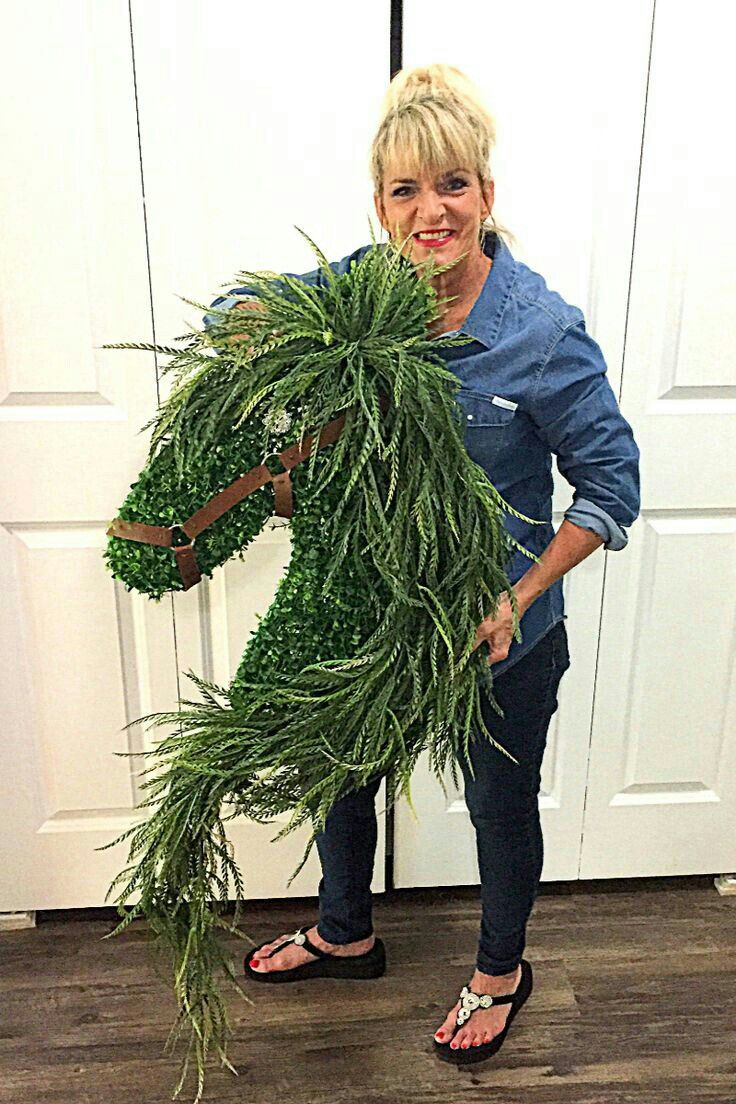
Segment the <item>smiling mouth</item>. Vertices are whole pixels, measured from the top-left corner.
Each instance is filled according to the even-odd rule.
[[[450,230],[437,230],[418,232],[413,235],[414,238],[419,241],[436,241],[445,240],[453,235],[454,231]]]

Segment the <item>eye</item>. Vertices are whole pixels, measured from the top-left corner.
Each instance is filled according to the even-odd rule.
[[[408,186],[404,185],[405,186],[400,186],[392,191],[392,197],[399,197],[403,193],[408,190]]]
[[[458,177],[453,177],[447,182],[447,187],[452,188],[453,185],[457,185],[461,188],[467,187],[467,181],[462,178]]]

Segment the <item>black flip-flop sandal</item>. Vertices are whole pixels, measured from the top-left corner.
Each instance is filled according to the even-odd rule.
[[[451,1037],[446,1043],[433,1039],[436,1054],[442,1060],[459,1065],[470,1064],[482,1061],[496,1053],[502,1045],[514,1018],[532,992],[533,980],[531,964],[523,958],[521,964],[521,978],[515,992],[509,995],[493,996],[474,992],[469,985],[462,988],[460,996],[460,1005],[456,1018],[456,1024]],[[449,1043],[477,1009],[505,1003],[512,1004],[504,1029],[489,1042],[475,1046],[452,1048]]]
[[[284,940],[268,954],[269,959],[288,944],[293,943],[301,946],[314,955],[318,956],[316,961],[308,962],[290,969],[261,972],[251,967],[249,963],[254,954],[271,941],[268,940],[252,950],[244,959],[244,969],[246,976],[256,981],[268,983],[281,983],[313,978],[374,979],[384,974],[386,965],[385,945],[380,938],[376,938],[371,950],[361,955],[349,956],[340,956],[324,951],[313,944],[306,934],[311,925],[304,925],[291,937]]]

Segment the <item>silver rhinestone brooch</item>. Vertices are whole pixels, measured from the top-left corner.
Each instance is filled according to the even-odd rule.
[[[266,420],[266,427],[272,433],[279,435],[286,433],[290,428],[292,424],[292,416],[288,411],[283,410],[273,412]]]

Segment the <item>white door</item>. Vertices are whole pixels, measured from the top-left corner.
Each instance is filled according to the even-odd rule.
[[[0,190],[4,223],[1,297],[0,530],[4,576],[0,593],[3,789],[0,911],[101,905],[113,876],[126,864],[127,844],[95,852],[127,827],[141,798],[136,773],[146,765],[141,758],[115,758],[113,751],[140,751],[163,735],[121,727],[142,714],[175,708],[177,691],[192,698],[192,684],[178,674],[190,668],[221,684],[232,678],[258,613],[266,609],[289,555],[288,530],[267,528],[242,561],[235,559],[189,592],[154,603],[114,582],[104,569],[105,531],[145,461],[147,436],[138,433],[156,408],[156,370],[150,354],[99,349],[103,343],[153,340],[165,343],[202,319],[176,295],[208,303],[240,268],[312,269],[316,261],[293,224],[303,227],[331,256],[339,257],[369,240],[366,216],[373,210],[367,160],[371,130],[388,74],[389,9],[327,0],[317,21],[311,8],[291,4],[286,32],[282,9],[155,0],[129,4],[43,1],[29,8],[12,7],[5,15],[0,56],[5,119]],[[229,821],[249,897],[281,897],[306,841],[307,829],[270,844],[282,824],[257,825]],[[315,894],[320,864],[315,850],[288,893]],[[383,888],[384,818],[380,817],[374,890]]]
[[[244,268],[302,272],[315,268],[318,261],[294,226],[302,227],[331,258],[339,258],[370,239],[366,216],[373,208],[367,167],[368,143],[388,70],[389,10],[377,13],[366,0],[347,9],[337,0],[321,4],[319,21],[310,6],[289,5],[288,32],[279,6],[214,8],[203,1],[183,7],[177,0],[133,3],[133,25],[154,311],[158,339],[164,343],[183,331],[186,318],[201,327],[201,316],[175,298],[177,294],[208,303]],[[270,522],[241,560],[236,557],[191,590],[175,596],[178,671],[200,672],[219,685],[231,681],[248,639],[271,600],[290,555],[288,523]],[[281,819],[264,826],[238,817],[227,825],[250,898],[315,894],[320,872],[317,848],[287,891],[286,882],[302,856],[308,834],[306,827],[273,844]],[[377,796],[379,836],[372,889],[384,888],[385,842],[384,787]],[[183,697],[197,697],[191,682],[182,677]]]
[[[494,9],[492,65],[488,64],[490,35],[467,35],[467,27],[484,23],[487,8],[475,0],[464,0],[455,9],[456,18],[443,26],[443,58],[469,73],[479,85],[498,124],[498,145],[492,163],[496,180],[496,217],[516,234],[515,256],[543,274],[550,286],[584,311],[587,327],[603,349],[613,392],[620,394],[625,329],[652,14],[651,5],[637,2],[594,6],[580,0],[549,5],[528,2]],[[629,548],[617,553],[598,550],[563,579],[571,664],[561,683],[558,710],[551,722],[543,767],[540,805],[545,842],[544,881],[578,878],[593,709],[604,580],[619,556],[625,564],[632,556]],[[405,801],[396,810],[394,881],[397,886],[467,884],[478,882],[474,831],[462,796],[447,778],[449,801],[423,761],[416,770],[411,794],[419,819],[415,820]],[[420,64],[433,55],[433,35],[443,8],[437,1],[408,0],[404,8],[405,65]],[[572,488],[556,472],[553,523],[557,526],[572,498]],[[613,852],[619,845],[613,837],[606,844]],[[630,529],[631,541],[641,522]],[[605,41],[605,51],[592,46]]]
[[[736,91],[731,45],[736,27],[733,5],[713,0],[695,9],[675,4],[657,5],[644,138],[621,405],[642,450],[642,516],[625,553],[608,557],[602,615],[580,878],[728,872],[736,869],[736,692],[734,610],[736,590],[736,338],[734,334],[736,291],[736,157],[730,136]]]
[[[114,585],[104,568],[105,529],[145,458],[146,444],[136,433],[156,408],[156,373],[150,354],[101,350],[101,344],[135,335],[150,340],[151,320],[127,6],[44,0],[31,6],[7,5],[0,40],[0,96],[4,112],[0,198],[3,221],[1,279],[0,534],[3,575],[0,594],[3,807],[0,872],[0,910],[98,905],[125,855],[93,849],[111,840],[130,823],[131,809],[140,798],[131,759],[115,758],[113,751],[140,751],[141,733],[121,726],[151,709],[169,708],[176,685],[170,600],[155,605]]]

